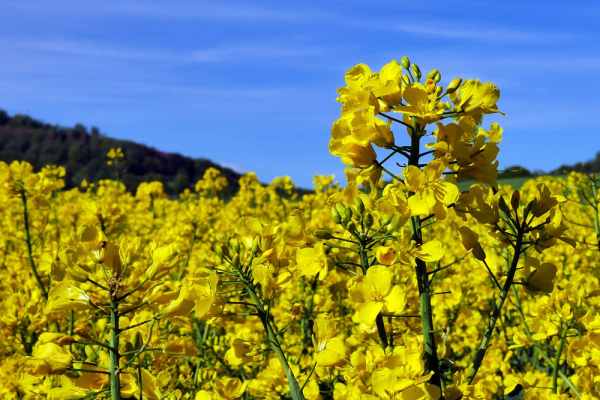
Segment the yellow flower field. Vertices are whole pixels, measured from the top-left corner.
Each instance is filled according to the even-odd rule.
[[[572,173],[566,178],[539,178],[528,182],[518,191],[495,184],[503,132],[498,124],[484,121],[484,115],[497,115],[500,90],[491,83],[456,78],[443,89],[438,69],[423,77],[417,65],[404,58],[373,72],[363,63],[348,70],[345,87],[338,89],[341,117],[331,126],[330,152],[348,166],[342,186],[330,176],[315,176],[313,193],[298,197],[288,176],[263,186],[252,172],[241,177],[239,192],[226,203],[218,195],[228,183],[216,169],[209,169],[194,190],[169,200],[158,182],[140,184],[134,196],[117,180],[107,180],[64,191],[64,168],[51,166],[35,172],[27,162],[0,163],[0,247],[1,283],[0,394],[3,399],[312,399],[360,400],[389,399],[600,399],[600,290],[599,176]],[[124,153],[113,148],[106,161],[117,167]],[[456,183],[466,179],[476,181],[468,191],[460,192]]]

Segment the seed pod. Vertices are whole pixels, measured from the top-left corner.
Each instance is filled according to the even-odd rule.
[[[449,94],[454,93],[460,86],[462,82],[462,78],[456,78],[450,82],[446,89],[446,92]]]
[[[406,56],[403,56],[401,60],[401,64],[403,68],[408,69],[411,65],[410,61],[409,60]]]
[[[128,353],[124,355],[126,356],[125,357],[128,361],[135,357],[135,352],[133,346],[131,342],[126,342],[123,353]]]
[[[318,238],[322,239],[327,240],[331,239],[332,236],[330,232],[325,230],[317,230],[312,234]]]
[[[138,331],[131,340],[132,345],[134,350],[140,350],[143,345],[143,339],[142,334]]]
[[[88,345],[86,345],[84,349],[88,361],[92,362],[96,361],[98,357],[95,351]]]
[[[391,223],[395,215],[394,213],[390,213],[392,214],[388,214],[383,220],[381,224],[383,225],[381,226],[385,226]]]

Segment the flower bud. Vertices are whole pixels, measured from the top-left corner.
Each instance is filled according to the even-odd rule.
[[[513,210],[517,210],[519,206],[520,200],[520,194],[519,190],[515,190],[512,194],[511,199],[511,205]]]
[[[498,199],[498,206],[500,210],[508,214],[510,211],[507,204],[502,196],[501,195]]]
[[[337,224],[341,224],[342,220],[340,213],[334,208],[332,208],[331,211],[332,216],[332,220]]]
[[[426,79],[436,80],[434,79],[437,73],[438,75],[439,73],[440,72],[436,69],[434,69],[427,74]]]
[[[252,242],[252,246],[251,251],[254,253],[258,253],[258,252],[260,249],[260,238],[259,236],[255,236]]]
[[[238,253],[235,253],[232,259],[232,263],[234,267],[238,268],[240,265],[240,258]]]
[[[215,252],[219,257],[223,257],[224,255],[223,248],[221,244],[217,244],[215,247]]]
[[[408,75],[407,74],[403,74],[401,79],[404,86],[406,87],[410,85],[410,79]]]
[[[365,225],[369,228],[374,225],[374,219],[371,213],[366,213],[364,217],[364,221]]]
[[[346,212],[346,210],[342,204],[341,203],[337,203],[335,207],[339,214],[340,214],[342,222],[345,220],[349,219],[349,217]],[[351,215],[350,216],[351,218]]]
[[[358,195],[356,198],[355,196],[355,204],[356,208],[359,213],[359,214],[363,214],[365,210],[365,206],[363,201],[362,200]]]
[[[460,86],[462,82],[462,78],[456,78],[450,82],[446,89],[446,92],[449,94],[454,93]]]
[[[441,80],[441,73],[438,71],[432,79],[437,83],[439,83]]]
[[[416,64],[412,64],[411,67],[412,72],[415,79],[418,80],[420,79],[422,75],[420,70],[418,66]]]
[[[346,230],[352,233],[356,231],[356,227],[353,221],[348,221],[348,223],[346,225]]]
[[[348,219],[357,218],[358,216],[359,215],[354,215],[358,213],[349,206],[347,206],[345,210],[348,217]]]
[[[331,239],[332,236],[330,232],[325,230],[317,230],[312,234],[318,238],[320,239],[327,240]]]
[[[240,244],[236,237],[232,242],[232,249],[236,254],[239,253],[240,249]]]
[[[403,68],[408,69],[411,65],[410,61],[409,60],[406,56],[403,56],[401,60],[401,64]]]

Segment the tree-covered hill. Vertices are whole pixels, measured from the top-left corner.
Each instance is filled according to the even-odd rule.
[[[193,189],[196,182],[201,179],[206,169],[212,167],[219,169],[229,182],[229,186],[222,195],[229,196],[237,191],[240,174],[232,170],[218,165],[207,159],[195,159],[174,153],[166,153],[144,145],[125,140],[120,140],[107,137],[94,127],[89,130],[80,123],[71,128],[48,124],[20,114],[10,116],[4,111],[0,109],[0,161],[11,162],[15,160],[29,161],[37,170],[49,164],[64,166],[68,172],[65,181],[68,188],[80,185],[83,179],[92,182],[102,179],[115,179],[115,167],[107,165],[107,153],[112,148],[122,148],[125,157],[120,179],[124,182],[128,190],[135,191],[140,182],[162,181],[166,193],[174,196],[187,188]]]

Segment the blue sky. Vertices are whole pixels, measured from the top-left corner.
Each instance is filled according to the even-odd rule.
[[[331,123],[339,116],[340,106],[335,100],[337,88],[344,85],[345,70],[362,61],[376,71],[391,60],[407,56],[425,72],[437,67],[441,71],[443,84],[458,76],[494,82],[501,90],[500,108],[507,116],[488,116],[485,124],[498,121],[505,130],[499,158],[501,168],[518,164],[534,170],[551,170],[562,164],[590,160],[600,149],[600,131],[596,118],[600,113],[600,2],[592,1],[544,1],[422,1],[418,2],[333,0],[327,1],[149,1],[103,0],[1,1],[0,21],[0,107],[11,113],[26,113],[52,124],[97,126],[108,136],[140,142],[160,149],[208,159],[244,171],[255,171],[263,182],[287,174],[300,186],[311,187],[314,174],[334,174],[343,181],[343,164],[328,152]]]

